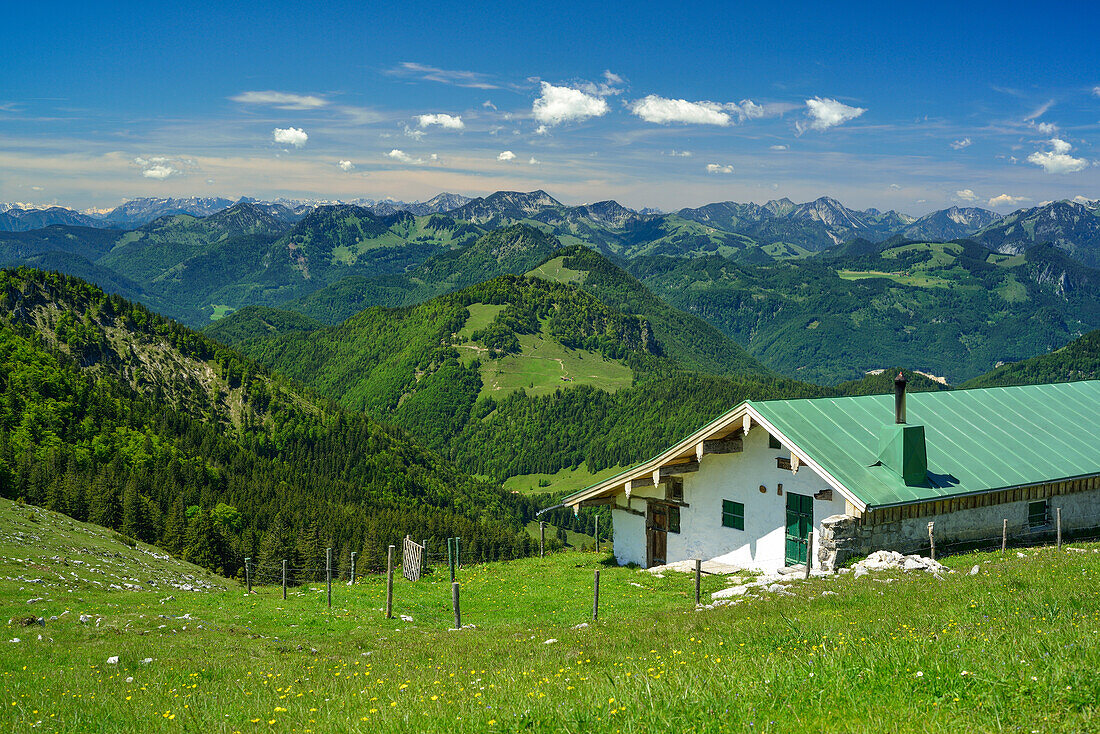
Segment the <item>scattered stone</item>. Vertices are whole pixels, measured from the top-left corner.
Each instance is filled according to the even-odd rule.
[[[980,566],[978,565],[974,565],[970,570],[968,575],[973,576],[978,575],[980,572]]]
[[[110,665],[117,665],[119,662],[119,657],[117,656],[112,656],[107,659],[107,664]]]
[[[1016,555],[1019,558],[1026,558],[1027,556],[1026,554],[1021,552],[1017,552]]]
[[[864,567],[856,567],[853,572],[853,578],[857,578],[857,579],[861,577],[869,574],[869,571]]]
[[[558,640],[555,638],[551,638],[544,641],[543,644],[548,645],[556,643]]]
[[[133,683],[134,679],[132,676],[128,676],[125,680],[126,683]]]
[[[20,643],[21,641],[21,639],[16,637],[17,638],[13,638],[8,642],[15,643]]]
[[[828,596],[837,595],[837,592],[829,590],[826,590],[821,593],[821,596]]]
[[[580,629],[584,629],[588,627],[589,627],[589,623],[585,622],[573,626],[572,629],[576,630]]]
[[[747,584],[742,584],[718,591],[712,594],[712,599],[723,599],[736,596],[741,596],[745,594],[749,588]]]
[[[406,615],[400,615],[400,619],[405,622],[412,622],[414,621],[412,616]]]
[[[83,624],[89,623],[91,621],[91,617],[90,616],[85,614],[81,614],[79,618],[79,622]]]
[[[45,601],[45,598],[41,597],[36,597],[38,598],[32,598],[30,599],[26,602],[28,605],[37,603],[43,601]]]

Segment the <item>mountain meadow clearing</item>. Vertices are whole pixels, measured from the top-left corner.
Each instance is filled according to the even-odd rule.
[[[946,557],[947,574],[887,572],[793,580],[783,591],[743,597],[723,607],[695,608],[693,575],[616,567],[606,554],[573,553],[458,568],[463,629],[454,631],[447,566],[436,566],[418,582],[395,577],[393,619],[384,618],[385,578],[375,575],[333,584],[330,610],[324,583],[290,588],[285,601],[278,585],[245,587],[174,560],[154,548],[51,512],[5,500],[0,503],[0,592],[8,627],[0,644],[0,722],[5,730],[74,732],[591,731],[928,731],[1100,731],[1100,545],[1085,544]],[[703,576],[703,598],[734,583],[724,576]],[[599,621],[592,621],[592,588],[594,570],[601,570]]]

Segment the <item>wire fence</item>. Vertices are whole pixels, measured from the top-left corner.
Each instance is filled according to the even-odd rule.
[[[415,582],[404,576],[402,546],[394,546],[392,565],[385,574],[363,573],[354,556],[322,566],[269,561],[257,564],[246,558],[246,583],[251,587],[282,587],[284,598],[327,596],[326,603],[331,609],[335,595],[338,606],[356,605],[399,620],[428,626],[452,628],[470,623],[485,624],[486,620],[521,619],[574,624],[596,618],[598,611],[599,570],[609,559],[596,553],[569,552],[571,556],[590,559],[591,563],[579,562],[571,568],[555,566],[554,590],[545,586],[549,581],[519,576],[509,578],[510,571],[497,566],[490,574],[482,556],[476,549],[464,548],[461,539],[447,541],[412,554],[421,573]],[[1011,526],[1003,519],[1000,533],[956,539],[936,527],[936,518],[931,519],[930,540],[887,545],[883,549],[938,558],[966,552],[1008,550],[1058,545],[1076,541],[1100,540],[1100,513],[1089,515],[1074,513],[1073,517],[1054,516]],[[677,577],[665,583],[675,585],[671,592],[689,602],[699,603],[700,573],[697,569],[694,582]],[[497,560],[508,561],[532,557],[528,554],[504,554]],[[339,585],[355,586],[352,595],[338,590]]]

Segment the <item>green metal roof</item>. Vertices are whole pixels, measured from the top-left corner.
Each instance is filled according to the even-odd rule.
[[[929,481],[923,486],[907,486],[897,474],[877,463],[881,433],[894,423],[893,395],[748,402],[767,422],[868,506],[878,507],[1100,474],[1100,381],[907,394],[908,425],[921,424],[925,429]]]

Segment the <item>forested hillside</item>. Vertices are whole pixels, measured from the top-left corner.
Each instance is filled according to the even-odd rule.
[[[1018,362],[1002,365],[983,375],[966,382],[961,387],[966,388],[1023,385],[1100,379],[1100,330],[1094,330],[1056,351]]]
[[[267,561],[290,558],[294,567],[319,567],[326,546],[333,546],[338,560],[357,550],[367,567],[380,567],[386,545],[408,534],[439,539],[458,534],[480,558],[509,557],[528,552],[532,542],[520,529],[532,508],[491,486],[471,478],[400,431],[318,399],[216,342],[81,281],[61,275],[22,269],[0,272],[0,492],[114,528],[129,536],[158,544],[208,568],[236,574],[245,555]]]
[[[1047,352],[1100,325],[1100,273],[1074,262],[1060,249],[1041,245],[1016,256],[1000,255],[972,242],[937,244],[892,241],[881,245],[856,241],[822,257],[761,265],[740,264],[718,256],[691,260],[675,258],[641,258],[628,263],[632,272],[669,303],[716,325],[746,347],[751,354],[776,371],[804,380],[835,383],[890,364],[904,364],[959,382],[990,369],[995,363]]]

